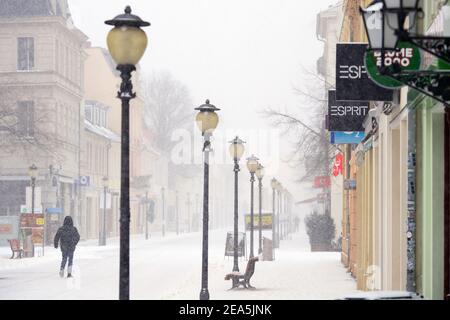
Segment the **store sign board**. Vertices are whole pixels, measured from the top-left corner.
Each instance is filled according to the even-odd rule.
[[[314,182],[314,188],[329,188],[331,185],[331,180],[330,176],[317,176],[319,177],[315,177]]]
[[[267,230],[272,229],[272,214],[270,213],[264,213],[263,212],[261,221],[262,223],[262,230]],[[250,230],[251,224],[251,215],[246,213],[245,218],[245,224],[246,230]],[[259,214],[254,214],[253,217],[253,223],[254,229],[259,228]]]
[[[394,64],[399,64],[401,68],[400,71],[416,71],[420,69],[422,60],[421,53],[418,47],[410,43],[402,42],[398,46],[398,51],[387,51],[385,55],[384,64],[387,67],[391,66]],[[378,69],[383,63],[382,55],[380,51],[367,51],[366,54],[365,61],[366,69],[370,78],[379,86],[389,89],[398,89],[405,85],[404,84],[386,75],[381,75]]]
[[[22,206],[21,204],[20,209],[21,214],[31,214],[33,210],[32,210],[31,206],[23,205]],[[43,210],[41,206],[35,206],[34,209],[34,213],[37,214],[42,214],[43,212]]]
[[[225,252],[225,256],[234,256],[234,232],[228,232],[227,234]],[[245,233],[239,231],[238,236],[238,248],[237,253],[238,251],[238,257],[243,257],[245,254],[245,242],[246,238],[245,237]]]
[[[369,111],[369,101],[337,101],[336,96],[336,90],[329,90],[328,99],[328,131],[343,131],[347,132],[352,131],[364,131],[363,124],[364,119]]]
[[[351,179],[348,179],[344,180],[344,190],[356,190],[356,180]]]
[[[365,132],[363,131],[350,132],[336,131],[337,132],[332,131],[331,133],[330,131],[330,143],[333,144],[358,144],[363,140],[365,136]]]
[[[362,101],[393,101],[393,91],[379,86],[370,79],[367,72],[365,62],[365,53],[367,49],[367,44],[361,43],[338,43],[336,47],[336,99],[339,100]]]

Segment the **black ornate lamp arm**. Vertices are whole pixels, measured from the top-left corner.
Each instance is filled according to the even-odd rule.
[[[407,72],[409,71],[395,72],[385,71],[384,74],[385,74],[393,79],[406,85],[426,95],[435,99],[444,104],[445,107],[450,107],[449,102],[444,100],[441,95],[439,82],[448,81],[450,84],[450,71],[440,71],[437,73],[432,70],[427,70],[425,71],[415,71]]]
[[[450,37],[445,37],[423,36],[413,36],[407,35],[405,40],[413,44],[432,55],[437,57],[441,59],[450,64]]]

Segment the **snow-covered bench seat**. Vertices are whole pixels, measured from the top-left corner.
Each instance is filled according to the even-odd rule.
[[[255,265],[256,261],[259,261],[259,257],[252,257],[254,258],[250,258],[247,264],[246,270],[244,274],[238,272],[234,272],[230,273],[225,276],[225,280],[232,280],[232,289],[236,288],[242,285],[245,288],[255,288],[250,285],[250,280],[254,273],[255,269]]]

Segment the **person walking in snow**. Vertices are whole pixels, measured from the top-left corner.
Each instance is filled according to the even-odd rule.
[[[66,216],[64,220],[63,226],[59,228],[55,236],[54,241],[54,247],[57,248],[59,243],[62,254],[62,260],[60,268],[60,276],[63,277],[64,275],[64,271],[67,260],[68,260],[68,271],[67,278],[72,277],[72,268],[74,252],[77,244],[80,238],[77,228],[73,226],[73,221],[70,216]]]

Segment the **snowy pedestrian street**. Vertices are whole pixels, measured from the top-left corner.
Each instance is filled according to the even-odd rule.
[[[210,236],[209,279],[209,291],[212,299],[236,300],[243,299],[335,299],[347,294],[356,292],[356,284],[340,262],[340,253],[330,252],[309,253],[308,239],[304,231],[292,235],[292,239],[282,241],[280,249],[276,251],[276,260],[257,262],[251,283],[256,289],[246,290],[242,289],[228,290],[231,286],[231,281],[225,281],[224,276],[232,270],[232,258],[224,257],[224,245],[227,230],[212,230]],[[81,242],[75,251],[74,268],[74,279],[61,279],[58,274],[60,259],[60,250],[49,247],[45,247],[45,257],[40,257],[10,260],[8,248],[0,248],[0,299],[118,299],[119,252],[117,239],[108,239],[108,246],[99,248],[95,240]],[[163,238],[158,234],[146,241],[142,235],[131,237],[131,299],[188,299],[197,300],[200,289],[201,267],[201,237],[199,233],[177,235],[170,234]],[[240,259],[239,267],[241,272],[245,272],[246,260]]]

